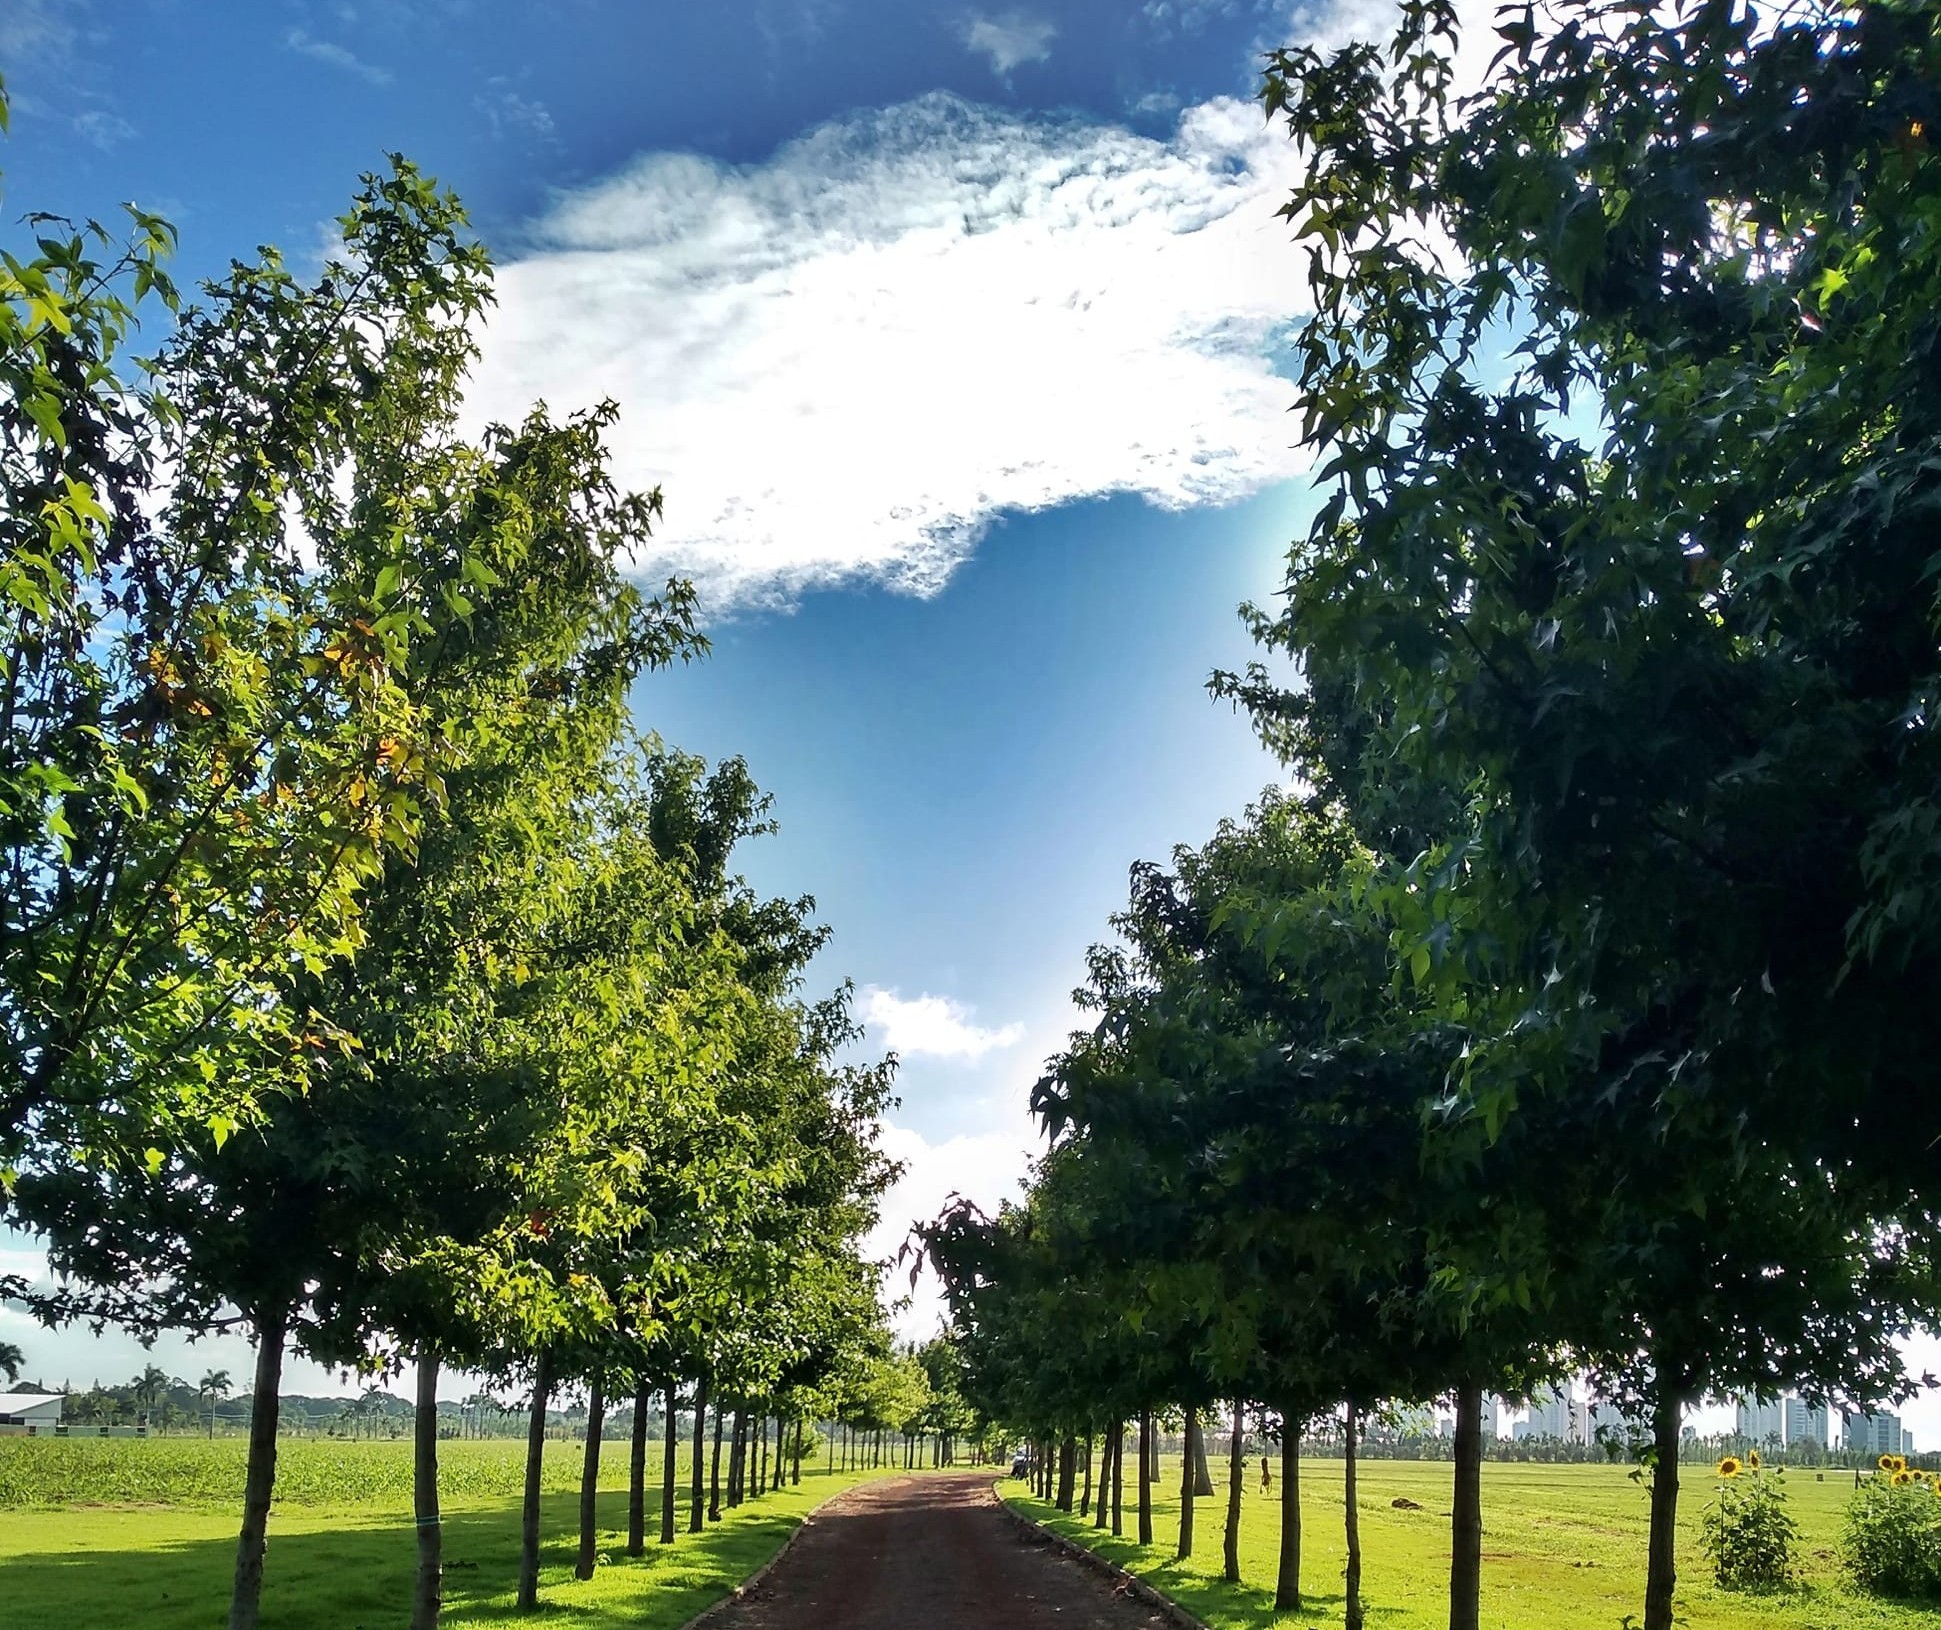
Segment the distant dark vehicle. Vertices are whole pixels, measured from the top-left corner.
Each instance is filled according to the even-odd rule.
[[[1030,1461],[1028,1456],[1020,1454],[1015,1457],[1012,1464],[1011,1475],[1015,1478],[1023,1479],[1029,1475]]]

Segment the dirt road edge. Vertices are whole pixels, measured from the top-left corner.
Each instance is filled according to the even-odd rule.
[[[831,1504],[863,1485],[858,1482],[833,1493],[806,1512],[777,1550],[767,1561],[737,1584],[726,1594],[703,1609],[680,1626],[678,1630],[701,1630],[718,1615],[737,1604],[780,1564],[812,1521]],[[864,1482],[878,1481],[866,1478]]]
[[[1034,1537],[1041,1537],[1062,1553],[1105,1576],[1137,1598],[1163,1613],[1180,1630],[1212,1630],[1208,1625],[1137,1575],[1064,1535],[1036,1521],[1010,1505],[1004,1498],[998,1480],[990,1485],[999,1510],[1022,1530]]]

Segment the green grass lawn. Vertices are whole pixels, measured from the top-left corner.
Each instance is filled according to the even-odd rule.
[[[192,1498],[185,1502],[84,1503],[0,1510],[0,1624],[25,1630],[215,1630],[225,1621],[239,1515],[234,1505]],[[571,1578],[577,1547],[577,1495],[563,1490],[545,1495],[541,1587],[545,1621],[586,1630],[673,1630],[771,1558],[810,1508],[872,1473],[827,1473],[805,1465],[803,1482],[743,1505],[700,1536],[685,1533],[685,1466],[681,1539],[672,1547],[657,1546],[658,1489],[650,1490],[649,1551],[641,1560],[624,1557],[626,1444],[607,1444],[602,1469],[602,1565],[588,1583]],[[407,1619],[415,1550],[408,1498],[279,1504],[271,1521],[263,1611],[265,1630],[393,1630]],[[513,1495],[489,1495],[446,1500],[446,1624],[455,1629],[522,1621],[512,1610],[519,1546],[519,1504]],[[497,1443],[441,1445],[441,1459],[459,1482],[473,1481],[521,1446]],[[548,1483],[556,1483],[579,1448],[560,1444],[557,1469],[549,1454]],[[397,1454],[408,1468],[409,1444],[358,1446],[359,1450]],[[164,1440],[132,1446],[167,1454],[174,1445]],[[323,1446],[292,1442],[295,1460]]]
[[[1483,1471],[1484,1537],[1482,1623],[1494,1630],[1614,1630],[1642,1614],[1648,1496],[1623,1467],[1491,1463]],[[1242,1584],[1230,1587],[1220,1579],[1226,1500],[1222,1463],[1214,1467],[1218,1494],[1196,1502],[1196,1555],[1184,1565],[1173,1560],[1178,1530],[1178,1462],[1169,1463],[1155,1505],[1155,1546],[1144,1552],[1135,1544],[1134,1489],[1126,1488],[1126,1539],[1118,1540],[1023,1494],[1024,1484],[1007,1479],[999,1487],[1012,1506],[1130,1567],[1218,1630],[1339,1625],[1342,1621],[1343,1509],[1341,1462],[1316,1460],[1302,1466],[1305,1612],[1277,1616],[1272,1607],[1279,1541],[1279,1484],[1271,1497],[1259,1493],[1257,1456],[1250,1460],[1241,1531]],[[1788,1474],[1789,1509],[1801,1527],[1804,1575],[1799,1589],[1752,1596],[1717,1590],[1697,1546],[1699,1514],[1716,1486],[1706,1468],[1682,1467],[1678,1614],[1694,1630],[1941,1630],[1941,1612],[1880,1601],[1848,1591],[1840,1582],[1836,1547],[1852,1474]],[[1363,1461],[1358,1496],[1363,1552],[1363,1597],[1371,1630],[1431,1630],[1446,1625],[1450,1467],[1427,1463]],[[1422,1510],[1397,1509],[1397,1498],[1414,1501]]]

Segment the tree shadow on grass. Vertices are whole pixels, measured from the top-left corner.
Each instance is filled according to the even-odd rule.
[[[1341,1622],[1346,1599],[1342,1591],[1304,1590],[1300,1609],[1276,1610],[1272,1588],[1246,1582],[1233,1584],[1179,1562],[1167,1546],[1142,1547],[1130,1536],[1115,1537],[1092,1526],[1090,1520],[1069,1515],[1036,1500],[1015,1501],[1027,1516],[1123,1567],[1198,1617],[1225,1630],[1282,1630],[1327,1621]],[[1364,1617],[1370,1624],[1402,1616],[1407,1610],[1363,1598]],[[1217,1526],[1210,1538],[1213,1556],[1218,1557],[1221,1537]]]
[[[646,1556],[625,1557],[626,1495],[618,1491],[599,1498],[600,1566],[591,1582],[571,1577],[577,1554],[577,1495],[553,1493],[542,1500],[541,1612],[523,1615],[514,1608],[519,1550],[519,1502],[471,1503],[446,1515],[444,1624],[456,1630],[469,1626],[541,1620],[600,1630],[671,1630],[726,1593],[780,1548],[802,1513],[746,1504],[700,1535],[681,1534],[673,1547],[656,1544],[658,1509],[653,1510]],[[105,1546],[89,1541],[87,1512],[73,1511],[75,1547],[18,1552],[0,1563],[0,1622],[26,1630],[211,1630],[225,1615],[236,1553],[231,1518],[211,1512],[207,1537],[157,1537],[154,1543]],[[408,1616],[415,1561],[415,1534],[408,1514],[363,1509],[333,1513],[296,1509],[273,1516],[263,1599],[263,1630],[391,1630]]]

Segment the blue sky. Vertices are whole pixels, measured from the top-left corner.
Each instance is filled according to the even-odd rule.
[[[178,270],[195,278],[273,242],[299,267],[316,263],[359,173],[401,150],[462,195],[502,271],[471,410],[481,419],[617,398],[616,462],[630,484],[664,486],[669,523],[639,573],[697,580],[716,647],[709,661],[639,686],[639,721],[691,751],[746,756],[783,825],[745,857],[758,886],[814,894],[837,935],[816,976],[854,979],[873,1044],[902,1054],[902,1098],[885,1138],[911,1171],[887,1212],[884,1245],[958,1186],[993,1204],[1036,1142],[1022,1105],[1041,1062],[1074,1022],[1068,997],[1135,860],[1200,837],[1279,774],[1239,720],[1204,694],[1207,673],[1252,655],[1233,608],[1271,593],[1304,502],[1279,342],[1299,313],[1300,265],[1273,213],[1288,181],[1284,151],[1248,100],[1261,47],[1316,25],[1279,0],[969,5],[797,0],[708,5],[417,0],[380,6],[295,0],[13,0],[0,17],[0,60],[15,107],[4,163],[6,207],[109,216],[126,197],[170,215],[183,233]],[[116,1376],[143,1361],[127,1341],[9,1327],[46,1378]],[[171,1368],[243,1355],[163,1348]],[[331,1385],[305,1366],[292,1385]]]
[[[1274,212],[1292,176],[1286,151],[1248,102],[1262,46],[1382,25],[1384,0],[1030,0],[1021,6],[900,0],[555,0],[542,6],[501,0],[8,0],[0,10],[0,64],[14,101],[14,133],[0,149],[7,207],[107,216],[128,197],[177,221],[185,275],[206,276],[265,241],[312,265],[360,173],[400,150],[460,192],[501,265],[500,299],[471,399],[475,418],[617,398],[616,463],[627,481],[664,486],[668,523],[640,574],[694,576],[717,644],[710,661],[639,687],[640,722],[711,758],[740,752],[775,798],[782,831],[746,856],[762,888],[815,894],[837,937],[817,976],[855,979],[874,1044],[903,1054],[902,1100],[885,1137],[911,1173],[890,1203],[882,1245],[957,1187],[993,1204],[1036,1143],[1022,1106],[1040,1063],[1073,1022],[1068,996],[1135,860],[1202,837],[1279,772],[1202,686],[1209,670],[1249,659],[1235,603],[1270,596],[1307,502],[1281,342],[1301,308],[1302,266]],[[118,1378],[144,1361],[130,1341],[37,1331],[0,1312],[39,1378]],[[157,1350],[165,1367],[248,1363],[234,1343]],[[343,1391],[338,1380],[298,1363],[292,1388]]]

